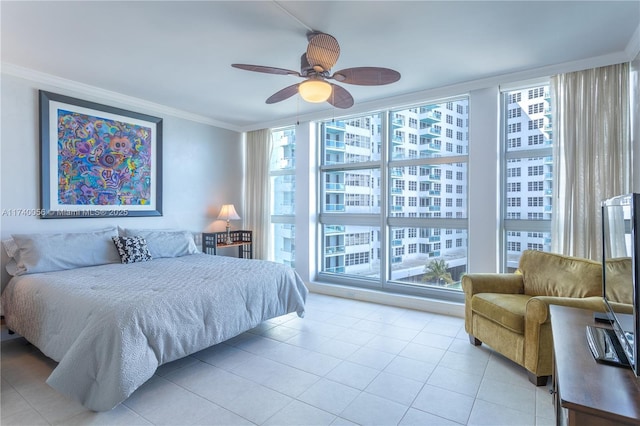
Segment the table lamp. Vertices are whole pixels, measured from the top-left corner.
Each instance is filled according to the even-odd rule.
[[[218,216],[218,220],[226,220],[226,231],[227,235],[226,239],[225,244],[232,244],[233,242],[230,237],[230,220],[237,220],[241,219],[237,213],[233,204],[226,204],[228,205],[223,205]]]

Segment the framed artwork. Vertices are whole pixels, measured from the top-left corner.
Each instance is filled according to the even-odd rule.
[[[41,218],[125,217],[136,216],[162,216],[162,119],[155,117],[48,92],[39,91],[40,103]]]

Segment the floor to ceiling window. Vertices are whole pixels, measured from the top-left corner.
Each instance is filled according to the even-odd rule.
[[[320,170],[321,194],[320,216],[322,245],[320,270],[323,276],[343,283],[416,292],[440,291],[460,292],[460,278],[467,269],[467,220],[468,98],[459,98],[445,102],[364,115],[348,119],[325,121],[321,126],[322,153]]]
[[[271,245],[269,259],[295,267],[295,191],[296,187],[295,176],[296,159],[295,150],[295,127],[289,127],[272,130],[273,148],[270,161],[271,197]]]
[[[551,225],[553,172],[552,157],[553,133],[552,129],[550,92],[548,84],[502,92],[503,149],[504,155],[503,172],[504,178],[502,196],[503,204],[504,258],[503,267],[505,271],[513,271],[517,268],[521,252],[528,249],[549,251],[551,244]]]

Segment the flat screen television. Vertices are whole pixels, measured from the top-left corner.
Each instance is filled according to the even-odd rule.
[[[606,319],[611,325],[611,329],[587,326],[587,338],[592,352],[598,361],[630,367],[636,376],[640,376],[640,369],[638,357],[640,350],[638,338],[640,334],[640,194],[634,193],[611,198],[602,202],[602,230],[603,256],[602,260],[603,284],[603,294],[606,310]]]

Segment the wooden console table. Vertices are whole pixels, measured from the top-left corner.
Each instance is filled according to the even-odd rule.
[[[226,244],[227,232],[203,233],[202,236],[202,249],[203,253],[216,255],[219,248],[238,247],[238,257],[242,258],[253,259],[252,235],[252,231],[244,230],[236,230],[230,231],[229,235],[232,242],[231,244]]]
[[[550,305],[552,331],[554,344],[554,373],[553,377],[554,403],[556,410],[556,420],[558,425],[566,424],[580,426],[596,425],[600,426],[613,425],[640,425],[640,379],[636,377],[630,369],[617,367],[596,362],[591,353],[586,338],[586,325],[605,326],[593,321],[593,311],[555,305]]]

